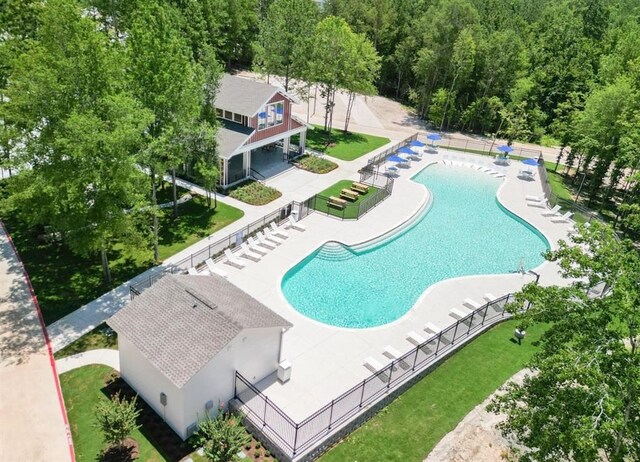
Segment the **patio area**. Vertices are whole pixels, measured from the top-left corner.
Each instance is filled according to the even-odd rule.
[[[282,358],[292,362],[292,379],[283,385],[272,376],[256,385],[295,421],[300,421],[370,375],[371,371],[363,365],[363,359],[370,356],[385,364],[389,361],[383,355],[384,348],[389,344],[403,354],[413,347],[406,339],[408,331],[421,331],[428,321],[444,328],[456,322],[449,314],[452,307],[461,306],[465,297],[480,301],[487,292],[498,294],[517,291],[521,286],[535,280],[535,275],[520,273],[463,277],[445,280],[428,287],[410,311],[396,321],[378,327],[363,329],[352,329],[329,326],[307,318],[290,306],[281,291],[281,279],[287,271],[325,242],[335,240],[350,245],[373,239],[401,225],[421,212],[431,199],[429,191],[421,185],[410,181],[410,177],[433,162],[441,162],[447,151],[441,148],[439,154],[429,154],[409,168],[401,170],[395,183],[393,195],[360,220],[353,222],[344,222],[318,214],[312,214],[303,220],[306,231],[289,230],[289,238],[278,248],[269,252],[257,263],[249,263],[242,271],[229,267],[229,280],[295,325],[285,333]],[[572,224],[555,224],[540,214],[540,210],[526,206],[525,195],[538,195],[543,191],[539,181],[525,182],[518,180],[518,165],[506,167],[506,178],[498,191],[498,198],[504,206],[539,229],[555,249],[558,239],[566,239]],[[554,264],[546,262],[534,270],[541,275],[540,283],[546,285],[563,283]],[[450,168],[466,168],[465,163],[477,162],[480,156],[456,154],[459,164]]]
[[[257,172],[257,176],[259,180],[267,179],[280,174],[294,167],[288,161],[288,157],[281,144],[274,144],[255,149],[251,151],[251,168],[253,172]],[[295,154],[291,150],[288,155]]]

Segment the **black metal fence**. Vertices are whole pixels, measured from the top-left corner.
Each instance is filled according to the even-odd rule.
[[[372,182],[365,182],[370,185],[377,188],[375,192],[358,203],[347,203],[342,206],[336,206],[332,205],[331,198],[318,194],[304,201],[305,206],[320,213],[339,218],[343,220],[357,220],[391,195],[393,190],[394,178],[384,178],[385,182],[381,185],[377,185]]]
[[[268,214],[257,220],[198,251],[193,253],[186,257],[161,269],[161,270],[140,282],[130,285],[130,295],[132,299],[154,283],[159,279],[166,274],[184,273],[190,268],[199,266],[210,258],[214,261],[223,257],[225,249],[232,249],[240,245],[250,236],[267,227],[273,222],[278,224],[287,219],[291,215],[295,215],[298,221],[306,216],[314,210],[308,208],[305,204],[293,201],[284,206]]]
[[[312,448],[324,439],[340,426],[348,422],[362,411],[427,369],[446,353],[452,350],[468,337],[485,329],[510,316],[504,309],[505,305],[513,300],[513,294],[508,294],[477,309],[439,333],[429,337],[422,343],[388,364],[381,370],[373,374],[302,421],[297,423],[239,373],[236,371],[235,390],[235,397],[241,404],[241,409],[249,420],[268,440],[277,445],[284,455],[293,458]]]
[[[474,139],[443,134],[441,140],[437,142],[438,146],[444,148],[469,152],[492,154],[497,153],[497,149],[500,145],[499,143],[482,139]],[[527,148],[512,146],[513,150],[509,156],[532,157],[537,157],[541,155],[541,151]]]
[[[377,176],[378,172],[378,166],[384,162],[390,156],[396,153],[397,150],[406,146],[418,138],[418,133],[415,133],[392,147],[368,159],[367,164],[359,170],[360,176],[360,182],[366,182],[373,176]]]

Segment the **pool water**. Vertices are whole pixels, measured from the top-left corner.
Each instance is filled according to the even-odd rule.
[[[289,303],[303,315],[329,325],[353,328],[368,328],[392,322],[405,314],[428,287],[442,280],[468,275],[501,274],[517,271],[522,265],[526,271],[539,265],[545,260],[542,255],[549,247],[548,242],[537,230],[505,210],[496,200],[496,192],[502,181],[489,175],[463,167],[446,167],[436,163],[419,173],[412,180],[426,186],[433,195],[432,205],[413,225],[369,247],[354,249],[333,241],[322,246],[286,273],[282,282],[282,290]],[[466,297],[461,293],[461,301]]]

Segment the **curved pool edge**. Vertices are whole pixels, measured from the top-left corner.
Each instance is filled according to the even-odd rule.
[[[361,251],[378,244],[386,238],[393,238],[407,231],[429,212],[433,203],[433,195],[429,188],[414,181],[413,178],[421,173],[427,168],[437,164],[448,166],[440,160],[431,162],[421,168],[407,179],[417,186],[421,186],[425,193],[420,204],[410,216],[395,226],[369,239],[353,243],[332,239],[324,240],[310,253],[287,268],[278,281],[278,296],[284,303],[286,307],[305,319],[321,327],[346,331],[360,332],[388,328],[404,321],[416,311],[427,296],[442,285],[458,281],[477,278],[516,277],[519,273],[490,273],[460,276],[439,281],[425,288],[414,304],[401,317],[384,324],[368,327],[348,327],[329,324],[312,318],[304,314],[290,304],[283,291],[283,281],[286,275],[294,268],[309,258],[312,258],[326,243],[335,242],[357,251]],[[505,204],[501,195],[507,183],[512,180],[504,178],[498,188],[495,196],[499,206],[503,208],[505,213],[537,233],[543,238],[549,249],[554,250],[556,246],[546,233],[521,215]],[[540,264],[528,271],[538,271],[551,262],[545,260]]]

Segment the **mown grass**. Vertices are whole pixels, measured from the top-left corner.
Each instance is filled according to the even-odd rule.
[[[353,180],[342,180],[319,193],[316,197],[315,203],[313,208],[318,211],[349,219],[357,218],[359,205],[367,198],[371,197],[379,189],[370,185],[367,194],[359,194],[359,197],[354,201],[347,200],[347,204],[345,208],[341,209],[328,205],[327,200],[330,196],[340,197],[340,193],[342,189],[350,189],[353,182]]]
[[[344,131],[333,128],[330,134],[324,131],[322,126],[315,125],[313,130],[308,130],[306,146],[311,149],[325,153],[330,156],[343,160],[348,161],[354,160],[381,147],[390,142],[388,138],[353,132],[344,133]],[[297,140],[292,142],[297,145]]]
[[[229,196],[251,205],[257,205],[255,206],[265,205],[281,197],[282,193],[274,188],[267,186],[252,180],[229,190]]]
[[[98,326],[75,341],[65,347],[54,354],[55,359],[59,359],[87,351],[98,349],[117,349],[118,345],[117,340],[117,334],[104,323],[103,323]]]
[[[534,343],[544,332],[545,327],[540,325],[530,327],[521,345],[516,344],[512,336],[516,325],[516,321],[508,321],[488,331],[464,347],[394,401],[380,413],[350,435],[321,458],[321,462],[366,461],[396,461],[401,462],[422,461],[442,438],[449,432],[471,411],[504,383],[509,378],[525,366],[536,350]]]
[[[95,427],[96,422],[95,415],[95,408],[100,399],[107,399],[107,395],[103,391],[105,384],[105,380],[114,370],[106,366],[100,365],[89,365],[65,373],[60,376],[60,381],[63,393],[72,435],[77,462],[91,462],[99,460],[104,447],[102,435],[99,429]],[[158,462],[167,460],[138,429],[132,436],[139,444],[140,454],[138,460],[143,461]]]
[[[10,211],[3,214],[2,218],[15,244],[28,272],[44,316],[45,323],[50,324],[151,267],[155,265],[151,244],[133,245],[115,244],[108,254],[113,282],[107,285],[103,283],[101,262],[98,255],[81,256],[73,253],[64,242],[52,241],[46,238],[46,234],[41,227],[32,228],[22,221],[15,212]],[[205,198],[197,196],[178,207],[179,217],[172,218],[172,209],[162,209],[159,219],[159,258],[163,260],[242,217],[245,213],[236,208],[220,203],[215,210],[207,207]]]

